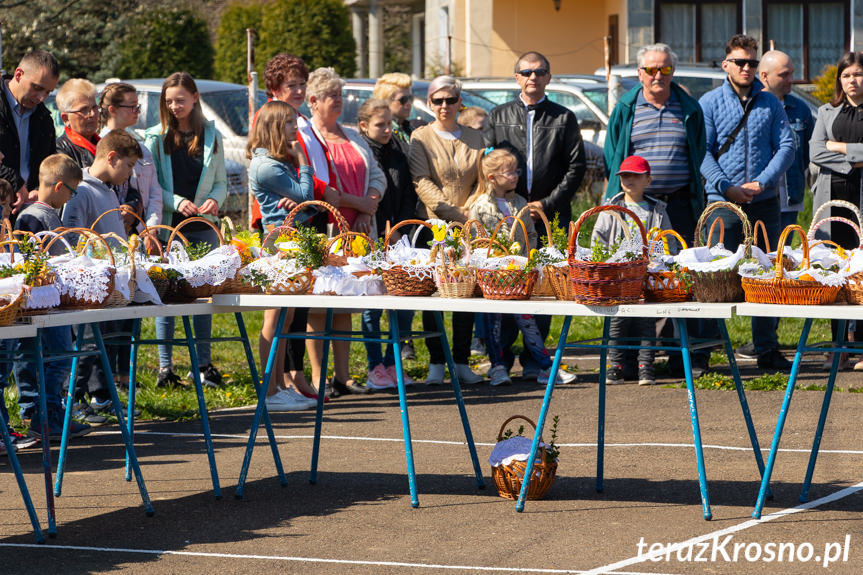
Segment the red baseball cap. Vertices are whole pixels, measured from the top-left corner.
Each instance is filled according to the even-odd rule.
[[[617,173],[618,176],[623,173],[646,174],[650,175],[650,165],[642,156],[632,155],[623,160]]]

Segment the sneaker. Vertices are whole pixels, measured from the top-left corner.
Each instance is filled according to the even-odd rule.
[[[534,367],[526,367],[528,368],[523,368],[521,378],[524,380],[537,380],[540,374],[541,370]]]
[[[734,351],[735,355],[741,358],[746,359],[758,359],[758,354],[756,353],[754,343],[750,342],[738,347]]]
[[[853,367],[853,371],[863,371],[863,360],[859,360],[861,361],[856,362]]]
[[[102,401],[95,397],[91,397],[90,406],[95,413],[98,414],[102,413],[111,414],[113,413],[113,409],[112,400],[108,398]]]
[[[484,377],[472,371],[470,367],[466,364],[456,364],[456,373],[461,384],[471,385],[480,383],[480,382],[484,381]]]
[[[397,382],[388,372],[386,368],[382,364],[378,364],[375,368],[369,371],[367,376],[366,387],[373,390],[379,390],[393,388],[397,387]]]
[[[386,368],[387,374],[391,377],[393,381],[397,384],[398,379],[397,378],[398,376],[395,365],[393,365]],[[415,381],[402,369],[402,377],[404,385],[407,387],[415,384]]]
[[[559,368],[555,381],[555,385],[572,383],[576,381],[576,375],[565,371]],[[550,375],[550,368],[540,371],[537,377],[537,382],[544,385],[548,382]]]
[[[415,360],[416,356],[413,341],[406,341],[401,346],[401,356],[402,360]]]
[[[296,389],[292,387],[288,387],[279,391],[279,393],[290,396],[294,400],[298,402],[306,404],[309,408],[317,408],[317,398],[313,398],[307,397],[301,393]]]
[[[276,393],[266,397],[265,402],[268,412],[297,411],[308,409],[310,405],[308,402],[300,400],[297,396],[288,392],[288,390],[281,390]]]
[[[182,385],[181,380],[173,371],[171,367],[164,367],[159,369],[156,386],[159,387],[179,387]]]
[[[91,425],[101,425],[107,422],[108,418],[103,415],[97,414],[90,405],[84,402],[79,402],[74,405],[73,408],[72,418],[77,421]]]
[[[443,364],[429,364],[429,370],[428,375],[426,381],[425,380],[426,385],[441,385],[443,384],[445,369]]]
[[[656,383],[653,364],[639,364],[638,369],[638,385],[643,386],[651,385],[655,385]]]
[[[618,385],[624,383],[624,378],[623,367],[620,365],[613,365],[611,366],[607,366],[606,377],[606,385]]]
[[[62,438],[63,428],[63,414],[57,414],[55,415],[49,415],[49,437],[52,439],[58,439]],[[74,438],[81,437],[90,433],[93,428],[87,424],[72,420],[69,427],[68,434],[68,438]],[[32,420],[28,434],[40,440],[42,436],[41,420]]]
[[[219,387],[222,383],[222,376],[218,370],[211,363],[204,366],[199,366],[199,370],[201,378],[201,382],[203,386],[212,387]],[[193,376],[190,370],[186,375],[187,379],[192,380]]]
[[[785,371],[790,370],[792,363],[777,349],[775,349],[762,354],[758,357],[757,364],[759,368],[768,370]]]
[[[490,386],[508,385],[513,383],[503,365],[497,365],[490,368],[487,373],[487,377],[490,381]]]
[[[22,434],[9,428],[9,433],[12,444],[16,451],[33,447],[39,443],[39,438],[34,436]]]
[[[486,351],[485,346],[481,339],[477,337],[474,337],[471,342],[470,350],[472,355],[485,355]]]

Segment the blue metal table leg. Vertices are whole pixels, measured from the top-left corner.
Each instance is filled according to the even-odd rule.
[[[6,421],[0,413],[0,434],[16,479],[26,509],[38,543],[44,543],[45,541],[32,500],[9,433]]]
[[[806,503],[809,499],[809,491],[820,446],[821,439],[829,409],[833,392],[841,354],[837,351],[833,356],[830,373],[815,434],[808,464],[806,474],[799,498],[800,503]],[[845,340],[845,320],[840,320],[837,333],[837,343],[836,347],[843,347]]]
[[[147,516],[153,516],[154,512],[144,481],[134,449],[132,441],[127,429],[111,369],[98,323],[92,323],[91,329],[99,351],[102,365],[106,378],[114,412],[118,420],[118,425],[129,456],[131,465],[134,473],[145,510]]]
[[[276,329],[261,384],[257,389],[258,393],[258,400],[242,465],[234,498],[242,499],[245,483],[258,430],[263,413],[266,409],[266,395],[276,358],[279,340],[284,326],[286,315],[286,309],[282,308],[278,317]]]
[[[127,427],[130,438],[134,441],[134,419],[136,396],[136,387],[137,383],[136,379],[138,352],[138,346],[137,342],[140,338],[141,318],[133,319],[130,347],[130,361],[129,384],[127,412]],[[131,481],[132,477],[131,467],[129,461],[129,456],[127,452],[125,466],[125,477],[126,481]]]
[[[717,320],[722,338],[724,343],[724,347],[732,374],[739,401],[743,414],[759,472],[760,476],[763,477],[764,471],[764,463],[759,443],[752,419],[742,382],[740,376],[739,370],[730,341],[726,323],[724,319]],[[768,491],[768,498],[772,498],[772,494]]]
[[[402,425],[411,504],[412,508],[417,508],[419,504],[416,482],[416,478],[409,418],[400,355],[401,351],[399,341],[400,336],[397,316],[396,312],[391,311],[389,315],[390,330],[394,348],[395,365],[397,374],[398,392]],[[449,349],[440,312],[433,312],[441,335],[441,344],[445,352],[445,356],[450,370],[453,388],[458,390],[458,385],[453,362],[449,353]]]
[[[699,420],[692,376],[691,363],[688,335],[685,320],[673,319],[678,328],[687,388],[688,399],[696,456],[704,519],[711,520],[712,516],[710,506],[704,461]]]
[[[41,415],[42,449],[42,457],[48,515],[48,537],[55,537],[57,532],[55,518],[54,493],[52,489],[50,449],[50,437],[47,413],[47,404],[45,394],[45,376],[43,350],[41,337],[42,329],[38,329],[35,339],[35,355],[37,366],[37,374],[39,385],[39,411]]]
[[[540,438],[553,392],[556,377],[561,363],[563,351],[565,347],[571,320],[571,316],[565,316],[561,330],[558,345],[556,350],[539,416],[536,423],[536,428],[533,439],[530,454],[527,461],[521,489],[516,505],[516,512],[524,511],[525,499],[528,491],[536,457],[539,449]]]
[[[257,370],[255,361],[248,337],[242,313],[236,311],[234,315],[242,341],[252,380],[256,390],[256,394],[260,394],[260,390],[261,384]],[[263,414],[263,420],[266,431],[273,456],[275,465],[280,482],[283,486],[287,486],[287,480],[283,468],[268,411],[264,409]]]
[[[215,499],[221,499],[221,491],[211,435],[205,397],[202,386],[195,340],[189,316],[182,316],[186,342],[189,352],[191,367],[191,371],[196,392],[199,411],[202,422],[202,428],[204,436],[214,493]]]
[[[754,510],[752,514],[753,518],[760,519],[766,496],[769,490],[769,485],[781,437],[794,389],[800,365],[811,327],[812,319],[807,318],[804,322],[788,381],[785,394],[777,421],[768,458],[763,475]],[[844,334],[846,320],[839,320],[839,331]],[[834,358],[834,363],[832,367],[838,367],[839,353]],[[830,371],[835,374],[835,370]]]
[[[68,431],[70,428],[72,413],[74,408],[75,382],[79,360],[78,356],[74,355],[72,362],[66,399],[66,408],[65,408],[63,433],[61,442],[54,490],[55,496],[61,496],[65,465],[66,454],[68,445]],[[79,352],[83,338],[85,324],[77,326],[76,336],[73,349],[74,352]]]
[[[604,449],[605,427],[606,397],[607,357],[610,332],[610,318],[605,318],[603,324],[602,344],[600,348],[600,363],[598,397],[597,446],[597,454],[595,490],[600,493],[604,490]]]
[[[323,341],[322,361],[320,371],[320,377],[318,389],[318,404],[316,410],[312,455],[312,459],[310,469],[309,482],[314,485],[317,481],[317,472],[322,424],[324,401],[323,397],[326,391],[326,384],[329,355],[330,340],[325,338]],[[329,336],[332,332],[333,314],[333,310],[329,307],[326,312],[325,327],[325,335]]]
[[[485,484],[469,422],[460,385],[456,378],[452,378],[453,387],[471,459],[474,469],[478,489],[484,489]],[[449,370],[451,374],[455,372],[455,367],[447,340],[441,311],[434,313],[438,331],[442,333],[441,340]],[[391,326],[396,326],[392,336],[396,343],[394,351],[397,371],[401,379],[402,369],[400,350],[399,333],[397,328],[397,312],[391,310],[389,313]]]

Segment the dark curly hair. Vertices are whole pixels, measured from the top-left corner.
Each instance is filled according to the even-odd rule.
[[[287,53],[279,53],[271,58],[266,64],[264,76],[265,84],[269,96],[283,84],[288,77],[293,76],[299,76],[304,80],[308,80],[309,74],[309,69],[301,58]]]

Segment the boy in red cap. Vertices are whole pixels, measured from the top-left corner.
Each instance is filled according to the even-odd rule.
[[[622,192],[607,200],[606,204],[623,206],[633,212],[641,221],[645,229],[669,229],[671,225],[665,208],[666,203],[643,193],[651,181],[649,164],[643,157],[631,155],[622,162],[617,173],[620,177]],[[606,384],[623,384],[625,379],[633,379],[634,365],[637,361],[637,376],[639,385],[655,385],[654,364],[655,350],[642,348],[637,350],[608,349],[607,359]],[[643,338],[641,346],[654,345],[652,339],[656,337],[656,321],[651,318],[615,318],[610,321],[611,344],[615,343],[614,338],[632,337]],[[618,219],[607,211],[598,216],[591,239],[609,245],[620,242],[626,235]],[[636,222],[626,222],[633,238],[640,234]]]

